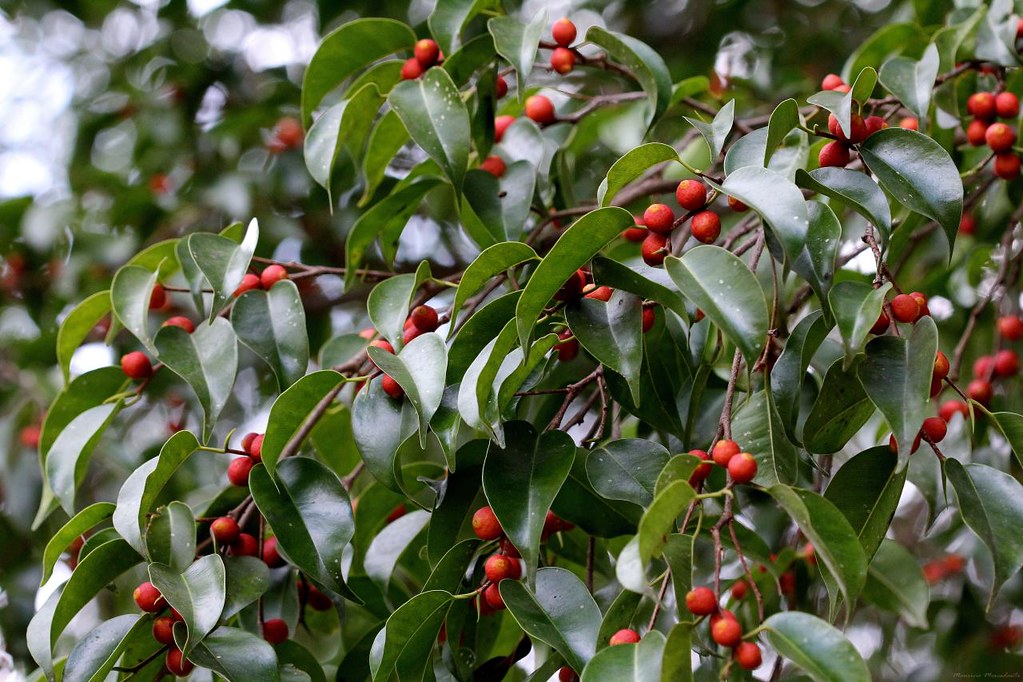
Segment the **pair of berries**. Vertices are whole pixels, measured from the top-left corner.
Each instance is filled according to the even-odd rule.
[[[753,670],[759,667],[762,661],[759,647],[755,643],[742,641],[743,628],[733,613],[726,609],[720,609],[717,597],[711,588],[703,586],[692,589],[685,598],[687,608],[696,616],[710,616],[710,633],[715,642],[722,646],[732,648],[736,662],[745,670]]]
[[[403,80],[413,80],[419,78],[426,70],[439,63],[443,58],[438,44],[433,39],[421,39],[415,43],[413,52],[414,56],[405,61],[402,67],[401,76]]]

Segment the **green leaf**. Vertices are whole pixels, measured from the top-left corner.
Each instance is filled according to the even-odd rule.
[[[879,607],[899,614],[908,625],[915,628],[928,628],[927,612],[929,603],[929,587],[914,555],[895,541],[883,540],[868,569],[868,579],[862,594],[865,600]]]
[[[598,650],[608,646],[611,636],[621,629],[631,627],[637,616],[637,610],[643,599],[643,595],[627,590],[621,590],[612,603],[605,610],[598,635]]]
[[[366,349],[369,341],[356,333],[344,333],[330,339],[321,346],[319,357],[319,365],[324,368],[336,367],[352,360]]]
[[[41,585],[45,584],[52,574],[54,566],[64,552],[74,540],[104,521],[108,519],[114,514],[116,505],[108,502],[97,502],[83,509],[75,515],[49,539],[43,553]]]
[[[667,272],[662,268],[651,267],[641,262],[626,265],[610,258],[598,256],[591,261],[591,268],[594,279],[598,284],[628,291],[644,299],[655,301],[676,313],[683,319],[689,318],[685,300],[677,291]]]
[[[180,431],[173,435],[162,447],[158,456],[146,461],[133,471],[121,486],[117,499],[117,509],[113,513],[113,526],[124,539],[137,551],[144,556],[148,556],[146,545],[143,538],[147,515],[152,509],[158,497],[167,483],[180,466],[198,449],[199,444],[194,435],[187,431]]]
[[[613,61],[627,68],[637,81],[647,95],[649,104],[645,119],[648,131],[666,110],[672,95],[672,84],[670,74],[666,65],[660,55],[648,45],[629,35],[610,31],[596,25],[590,27],[585,34],[585,41],[603,48]]]
[[[1001,432],[1008,442],[1014,453],[1018,462],[1023,466],[1023,416],[1016,413],[1008,412],[989,413],[993,423]]]
[[[409,141],[410,137],[402,121],[393,110],[389,110],[379,120],[369,136],[365,153],[362,162],[362,174],[365,179],[365,189],[358,203],[360,207],[365,206],[371,199],[385,176],[391,161],[397,152]]]
[[[274,646],[274,648],[283,677],[285,672],[293,674],[296,681],[300,679],[304,682],[307,678],[311,682],[326,682],[323,666],[307,648],[293,639],[289,639]]]
[[[214,671],[230,680],[260,680],[260,682],[278,682],[279,676],[277,657],[272,646],[255,634],[234,627],[220,626],[208,634],[191,652],[190,659],[197,665]]]
[[[867,339],[868,334],[880,315],[885,297],[891,286],[889,282],[876,289],[865,283],[852,280],[846,280],[835,285],[829,295],[830,307],[835,317],[845,350],[845,367],[851,367],[854,356],[861,352]]]
[[[763,165],[765,168],[769,167],[770,160],[775,150],[779,147],[790,132],[800,126],[801,120],[798,104],[794,99],[789,98],[779,103],[772,113],[769,120]]]
[[[879,229],[884,240],[887,241],[891,233],[891,211],[886,196],[876,183],[863,173],[843,168],[826,167],[815,169],[809,173],[799,169],[796,174],[796,185],[803,187],[832,198],[850,207]]]
[[[843,367],[843,362],[840,358],[829,367],[820,390],[803,427],[804,445],[810,453],[836,453],[845,446],[873,414],[875,409],[857,377],[855,365],[847,369]]]
[[[715,161],[720,155],[733,126],[735,103],[734,99],[728,101],[718,112],[711,123],[705,123],[699,120],[688,117],[683,117],[689,123],[704,137],[710,149],[710,158]]]
[[[668,635],[662,660],[662,670],[660,682],[692,682],[693,678],[692,665],[692,638],[694,625],[690,622],[684,621],[674,625]]]
[[[130,614],[115,617],[100,624],[80,639],[68,656],[62,677],[62,682],[100,682],[105,679],[128,644],[131,637],[149,628],[152,620],[137,614]]]
[[[466,24],[481,11],[494,5],[493,0],[450,0],[446,2],[438,2],[428,18],[428,24],[431,33],[443,53],[451,55],[460,44],[460,35]]]
[[[152,353],[156,353],[152,337],[148,329],[148,315],[151,296],[158,279],[158,273],[138,266],[124,266],[115,275],[111,284],[110,299],[112,310],[118,321]]]
[[[829,501],[813,492],[776,484],[766,490],[779,503],[813,545],[816,555],[836,581],[839,590],[847,603],[853,603],[863,587],[867,572],[867,561],[855,531],[842,513]],[[832,594],[832,616],[839,600]]]
[[[653,166],[670,161],[679,161],[678,153],[672,146],[661,143],[652,142],[635,147],[620,158],[611,166],[597,190],[597,200],[600,207],[611,206],[616,195],[626,186],[640,177]]]
[[[224,558],[226,574],[226,597],[222,617],[225,621],[240,611],[246,606],[254,602],[267,591],[270,586],[270,571],[265,562],[256,557],[242,556]]]
[[[566,307],[566,317],[569,327],[581,345],[597,360],[626,379],[634,400],[639,402],[640,378],[643,356],[642,313],[642,303],[638,297],[624,291],[616,290],[607,302],[584,298]]]
[[[230,322],[220,317],[210,323],[200,323],[192,334],[176,326],[163,327],[156,336],[155,342],[159,358],[167,367],[190,385],[197,396],[204,412],[203,427],[203,442],[209,441],[216,421],[231,395],[235,380],[238,362],[237,338]]]
[[[232,298],[247,272],[259,238],[259,228],[257,219],[251,219],[241,243],[219,235],[204,233],[194,233],[187,238],[188,250],[193,260],[213,290],[213,301],[210,307],[208,320],[212,326],[217,316]]]
[[[933,42],[927,49],[919,61],[906,57],[895,57],[883,64],[879,73],[879,81],[909,109],[923,121],[928,115],[934,84],[939,72],[939,56],[937,47]]]
[[[182,617],[187,631],[187,636],[180,650],[187,657],[194,646],[216,627],[223,611],[226,597],[226,575],[223,560],[219,554],[210,554],[199,558],[182,573],[167,565],[155,563],[149,565],[150,579],[166,600]]]
[[[419,422],[418,414],[409,401],[395,401],[382,390],[379,382],[370,382],[367,387],[357,394],[352,409],[352,427],[356,444],[368,471],[385,486],[396,492],[403,492],[395,475],[395,456],[401,444],[416,433]]]
[[[409,306],[416,291],[422,283],[431,277],[430,264],[424,260],[417,269],[415,274],[407,274],[391,277],[376,285],[369,294],[367,301],[367,308],[370,319],[379,334],[389,341],[396,350],[402,346],[403,326],[409,311]]]
[[[456,593],[477,555],[481,543],[479,539],[472,538],[454,544],[441,558],[427,580],[423,585],[422,591],[441,590]]]
[[[390,615],[383,629],[375,637],[369,657],[372,680],[389,680],[396,676],[400,679],[421,680],[433,656],[434,645],[452,604],[451,595],[445,591],[433,590],[417,594]]]
[[[505,580],[500,583],[500,593],[513,618],[530,637],[548,644],[564,657],[570,667],[576,670],[583,670],[590,659],[594,656],[601,619],[600,610],[582,581],[567,569],[553,567],[546,567],[538,570],[535,577],[535,589],[531,589],[521,582]]]
[[[525,287],[517,303],[516,314],[519,339],[523,348],[528,348],[533,329],[540,314],[555,294],[575,272],[622,232],[625,228],[634,224],[634,218],[628,211],[615,207],[598,208],[586,214],[567,229],[536,268]]]
[[[390,523],[375,536],[366,552],[364,560],[364,568],[366,575],[380,587],[382,593],[386,595],[392,577],[401,556],[421,533],[430,519],[430,514],[422,509],[406,514]]]
[[[508,16],[497,16],[488,20],[487,25],[489,33],[493,37],[494,47],[498,55],[507,60],[515,69],[517,81],[517,91],[520,101],[525,97],[526,83],[536,58],[540,39],[547,24],[548,12],[545,10],[539,13],[527,24]]]
[[[504,294],[485,304],[474,312],[461,326],[456,333],[448,354],[448,368],[446,382],[450,384],[460,382],[469,368],[486,347],[514,316],[516,306],[522,290],[518,290]]]
[[[857,650],[841,632],[826,622],[810,614],[797,611],[775,613],[765,621],[762,628],[770,644],[781,655],[790,660],[817,682],[870,682],[871,677],[868,668]]]
[[[600,682],[605,680],[645,682],[661,679],[662,659],[665,651],[666,637],[658,631],[652,630],[645,634],[639,643],[607,647],[596,654],[587,665],[581,676],[581,682]]]
[[[868,449],[858,454],[845,463],[832,478],[823,496],[842,512],[858,535],[860,542],[868,561],[872,558],[886,535],[903,490],[908,468],[896,473],[897,460],[885,445]]]
[[[820,92],[808,98],[808,102],[825,109],[835,115],[843,132],[847,137],[851,135],[851,115],[854,102],[863,102],[868,99],[877,82],[877,73],[872,67],[866,66],[860,71],[852,85],[851,90],[847,93],[836,91],[830,91]]]
[[[261,452],[261,459],[271,476],[275,478],[278,459],[289,442],[307,428],[313,412],[322,401],[331,400],[337,393],[344,378],[334,370],[321,370],[303,377],[279,396],[274,402],[271,408]]]
[[[485,494],[506,535],[520,552],[526,563],[528,577],[532,580],[537,566],[541,536],[547,512],[568,476],[575,454],[575,445],[566,433],[556,430],[539,434],[530,423],[522,421],[514,421],[506,424],[504,428],[508,446],[502,449],[491,443],[484,463],[482,480]]]
[[[808,164],[810,153],[809,137],[806,132],[800,129],[794,129],[783,138],[779,146],[775,148],[771,154],[769,164],[766,168],[778,174],[792,182],[797,171],[802,169]],[[764,168],[763,159],[767,156],[769,128],[763,127],[739,137],[729,148],[725,156],[724,167],[726,176],[745,167]]]
[[[416,34],[405,24],[391,19],[371,18],[362,18],[347,22],[323,38],[305,71],[302,86],[302,112],[303,122],[309,122],[313,111],[324,97],[357,71],[390,54],[411,48],[416,41]]]
[[[568,478],[561,488],[552,506],[553,511],[560,517],[573,523],[587,533],[601,538],[611,538],[634,533],[643,509],[630,503],[608,500],[594,491],[588,479],[586,471],[586,461],[589,455],[585,450],[578,450]]]
[[[123,405],[123,400],[113,402],[90,408],[77,416],[60,432],[46,456],[45,471],[50,488],[63,509],[70,515],[74,515],[74,503],[77,491],[85,478],[92,453],[106,429]]]
[[[485,249],[469,264],[460,280],[451,309],[450,329],[454,332],[457,316],[467,300],[496,276],[520,264],[538,259],[536,253],[529,245],[519,242],[502,242]]]
[[[426,435],[430,421],[440,405],[444,393],[447,358],[446,348],[440,336],[434,332],[417,336],[396,355],[375,347],[368,348],[371,360],[385,373],[391,376],[403,389],[419,415],[420,446],[426,447]]]
[[[770,391],[764,390],[753,394],[736,412],[732,424],[733,438],[747,451],[753,454],[759,465],[755,481],[762,485],[772,485],[776,483],[790,483],[796,481],[799,458],[798,450],[787,437],[772,395]]]
[[[842,234],[842,227],[832,208],[817,201],[808,201],[807,206],[810,223],[803,249],[792,265],[793,269],[809,282],[829,318],[831,318],[828,297],[833,282],[837,256]]]
[[[866,357],[858,367],[858,375],[868,396],[885,417],[895,436],[899,448],[897,472],[903,470],[909,461],[912,445],[928,412],[930,385],[937,348],[937,331],[932,317],[926,316],[916,322],[909,337],[880,336],[870,341],[866,348]]]
[[[124,541],[115,539],[99,546],[83,558],[61,591],[53,593],[32,619],[27,628],[26,641],[30,653],[47,675],[47,679],[53,679],[54,664],[52,654],[59,637],[73,617],[107,585],[140,561],[139,555]]]
[[[95,327],[98,322],[112,310],[111,294],[110,290],[104,290],[88,297],[72,309],[61,323],[57,334],[56,347],[57,360],[63,374],[65,383],[70,382],[70,364],[74,353]]]
[[[476,169],[469,171],[465,178],[466,199],[479,219],[487,229],[492,239],[488,244],[521,238],[529,214],[536,184],[536,170],[528,161],[520,160],[509,163],[500,179],[485,170]]]
[[[731,172],[718,188],[727,195],[740,200],[760,215],[783,247],[788,261],[792,263],[797,261],[806,244],[810,221],[807,203],[794,183],[778,171],[754,166],[746,166]]]
[[[700,245],[688,251],[680,258],[670,257],[666,259],[665,266],[670,276],[685,296],[695,304],[740,350],[751,368],[763,350],[766,342],[769,323],[767,301],[757,279],[744,262],[725,249],[710,245]]]
[[[943,229],[947,245],[947,255],[950,260],[961,218],[964,191],[958,168],[945,149],[931,138],[918,132],[899,128],[888,128],[876,132],[857,147],[865,164],[876,177],[883,188],[905,207],[936,221]]]
[[[1018,66],[1019,60],[1015,48],[1015,42],[1014,3],[1009,0],[994,0],[983,14],[983,19],[977,28],[975,40],[977,58],[1010,67]]]
[[[991,552],[994,566],[994,577],[987,606],[990,611],[1001,586],[1023,566],[1023,538],[1019,531],[1023,524],[1023,489],[1018,481],[1009,474],[982,464],[961,464],[957,459],[945,459],[945,472],[957,495],[961,515],[966,523],[982,540]]]
[[[289,387],[305,375],[309,361],[309,347],[305,314],[297,286],[290,279],[276,283],[269,291],[251,290],[238,297],[231,312],[231,322],[239,340],[270,366],[281,389]]]
[[[354,520],[348,493],[335,473],[316,460],[302,457],[294,457],[280,461],[277,467],[277,486],[264,466],[255,466],[250,473],[249,485],[254,502],[275,533],[281,553],[316,582],[334,592],[346,596],[350,594],[345,585],[341,568],[343,551],[354,535]]]
[[[814,311],[799,321],[787,340],[781,354],[775,363],[770,374],[771,390],[778,414],[791,441],[796,443],[796,425],[799,414],[799,405],[804,378],[812,358],[829,333],[830,329],[820,311]]]
[[[403,81],[394,87],[388,97],[388,102],[401,119],[412,138],[443,170],[459,194],[467,167],[470,148],[470,123],[468,111],[457,88],[445,69],[429,69],[420,79]]]
[[[658,475],[671,458],[668,451],[658,443],[643,439],[624,439],[611,442],[591,452],[586,459],[586,474],[595,491],[605,498],[632,502],[646,508],[653,502]]]
[[[187,504],[177,501],[172,501],[153,515],[146,530],[147,555],[153,562],[167,565],[176,572],[183,572],[191,565],[196,555],[196,522],[193,513]]]
[[[676,519],[695,497],[696,493],[686,481],[675,481],[660,490],[640,521],[637,534],[638,540],[638,558],[644,565],[654,558],[660,555],[668,539],[670,533],[674,531]]]

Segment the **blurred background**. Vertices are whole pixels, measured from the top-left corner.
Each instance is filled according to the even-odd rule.
[[[234,221],[259,217],[263,237],[260,255],[342,264],[344,235],[356,216],[357,192],[340,193],[332,213],[325,193],[311,181],[285,118],[297,115],[302,73],[322,34],[358,16],[388,16],[410,22],[423,35],[435,0],[287,0],[65,0],[1,0],[0,9],[0,285],[0,676],[31,668],[23,635],[38,598],[39,560],[45,541],[65,519],[55,517],[33,531],[40,486],[35,445],[43,412],[63,383],[53,354],[57,325],[74,303],[107,286],[114,270],[144,245],[197,230],[217,230]],[[630,0],[583,2],[530,0],[504,3],[506,11],[531,17],[546,8],[552,19],[569,14],[581,30],[594,23],[629,33],[652,45],[666,59],[674,80],[715,73],[741,84],[757,100],[773,103],[795,93],[808,93],[876,29],[895,20],[940,23],[952,0]],[[166,438],[166,427],[182,417],[165,410],[110,448],[107,466],[124,469],[95,473],[96,496],[112,500],[117,488],[105,489]],[[327,279],[308,294],[311,334],[322,341],[335,326],[358,319],[362,306],[358,292],[345,292]],[[465,259],[464,246],[444,230],[444,219],[424,216],[400,254],[407,263],[419,259],[416,239],[450,268]],[[115,362],[115,352],[97,343],[85,346],[74,359],[73,372]],[[241,405],[239,423],[259,407]],[[483,20],[471,23],[469,33],[486,30]]]

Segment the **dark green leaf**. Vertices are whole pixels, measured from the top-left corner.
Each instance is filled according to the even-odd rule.
[[[367,300],[367,308],[370,319],[379,334],[389,341],[396,350],[402,346],[403,326],[409,311],[409,306],[416,291],[422,283],[431,277],[430,264],[424,260],[413,274],[405,274],[391,277],[375,286],[370,293]]]
[[[868,568],[868,579],[863,591],[863,596],[865,600],[879,607],[898,614],[910,627],[921,628],[928,627],[927,613],[929,602],[929,589],[923,573],[918,564],[915,556],[895,541],[885,540],[879,547]]]
[[[90,631],[77,643],[67,658],[62,679],[66,682],[100,682],[106,679],[108,674],[125,648],[129,637],[150,627],[151,620],[137,614],[129,614],[115,617],[102,623]]]
[[[813,356],[829,333],[830,329],[820,312],[814,311],[799,321],[786,341],[783,351],[775,363],[770,375],[772,393],[779,416],[791,441],[796,442],[796,424],[799,414],[799,404],[803,382],[808,367]]]
[[[452,307],[450,326],[453,333],[458,313],[469,298],[495,277],[518,265],[538,258],[535,252],[529,245],[518,242],[502,242],[485,249],[469,264],[459,282]]]
[[[187,238],[188,249],[195,263],[213,290],[213,301],[210,307],[208,320],[212,326],[216,317],[232,298],[247,272],[259,238],[259,229],[257,220],[253,219],[249,224],[240,243],[219,235],[204,233],[194,233]]]
[[[112,310],[111,291],[104,290],[88,297],[72,309],[61,323],[57,335],[56,346],[57,360],[63,374],[65,383],[70,382],[70,364],[74,353],[95,327],[98,322]]]
[[[196,555],[196,524],[194,516],[188,505],[178,501],[172,501],[153,515],[146,530],[146,544],[150,561],[170,566],[176,572],[183,572],[191,565]]]
[[[625,500],[647,508],[653,500],[658,476],[671,457],[662,445],[643,439],[625,439],[611,442],[591,452],[586,459],[586,473],[593,488],[604,497],[615,500]]]
[[[880,70],[879,77],[881,83],[921,120],[927,118],[934,84],[939,71],[939,56],[937,46],[931,43],[919,61],[906,57],[895,57],[884,63]]]
[[[201,557],[182,573],[167,565],[156,563],[149,565],[150,579],[167,601],[182,617],[187,630],[187,636],[180,649],[187,657],[194,646],[216,627],[224,608],[226,596],[226,576],[224,564],[220,555],[212,554]]]
[[[817,682],[870,682],[871,677],[867,667],[857,650],[842,633],[826,622],[810,614],[797,611],[775,613],[765,621],[762,627],[770,644],[783,656],[793,662]]]
[[[45,460],[45,470],[50,489],[64,510],[70,515],[74,515],[74,503],[77,491],[85,477],[93,451],[110,423],[120,410],[124,402],[118,401],[92,407],[75,417],[60,433],[50,448]]]
[[[829,319],[831,318],[828,296],[832,286],[837,256],[842,234],[842,227],[832,209],[828,206],[816,201],[807,201],[807,207],[810,224],[803,249],[792,265],[793,269],[810,283]]]
[[[528,24],[509,16],[497,16],[490,19],[487,25],[494,42],[495,51],[514,67],[517,80],[517,91],[520,101],[524,98],[526,90],[526,82],[531,71],[537,54],[540,39],[547,24],[548,13],[544,11],[537,13]]]
[[[344,380],[342,376],[333,370],[321,370],[303,377],[279,396],[272,405],[261,453],[262,461],[271,475],[275,476],[278,459],[289,442],[299,434],[308,423],[313,412],[321,402],[336,396],[339,386]]]
[[[864,390],[857,376],[855,366],[845,370],[842,359],[838,359],[829,368],[820,390],[803,427],[803,443],[808,451],[814,453],[835,453],[842,449],[874,413],[874,406]]]
[[[640,521],[637,534],[639,559],[644,565],[661,554],[671,532],[675,530],[676,519],[695,497],[696,493],[686,481],[675,481],[659,491]]]
[[[304,308],[297,287],[293,282],[287,280],[276,283],[269,291],[255,290],[246,292],[237,299],[231,313],[231,321],[239,340],[269,365],[273,371],[282,390],[293,384],[305,375],[309,360],[309,346]]]
[[[880,315],[885,297],[891,286],[889,282],[876,289],[865,283],[852,280],[846,280],[835,285],[829,295],[830,307],[835,317],[845,350],[845,367],[851,367],[854,356],[861,352],[868,334]]]
[[[491,0],[451,0],[437,3],[428,19],[429,30],[443,53],[451,55],[460,43],[460,35],[462,30],[469,21],[482,10],[496,4]]]
[[[796,172],[796,182],[799,186],[823,194],[847,205],[879,229],[884,240],[887,241],[891,233],[891,211],[886,196],[876,183],[863,173],[842,168],[825,167],[816,169],[808,173],[802,170]]]
[[[108,519],[115,513],[116,505],[108,502],[97,502],[83,509],[69,520],[66,524],[52,536],[46,545],[43,553],[41,585],[45,584],[52,574],[53,568],[60,557],[73,541],[102,522]]]
[[[369,657],[372,680],[389,680],[396,676],[403,680],[421,680],[432,658],[435,641],[452,604],[451,595],[443,591],[435,590],[417,594],[388,617],[385,627],[375,637]]]
[[[240,611],[246,606],[254,602],[267,591],[270,586],[270,571],[265,562],[256,557],[238,556],[224,557],[226,576],[226,598],[222,616],[225,621]]]
[[[771,115],[768,126],[768,134],[765,147],[763,166],[768,167],[774,151],[779,147],[790,132],[801,124],[801,119],[797,102],[791,98],[783,101],[775,108]]]
[[[807,204],[798,187],[786,176],[775,170],[753,166],[745,166],[729,174],[720,188],[726,195],[734,197],[756,211],[770,228],[783,247],[788,260],[793,263],[798,259],[806,244],[809,227],[809,216]]]
[[[213,670],[229,680],[258,680],[262,682],[275,682],[279,680],[278,662],[273,647],[257,635],[237,628],[222,626],[215,629],[200,642],[190,654],[190,659],[197,665]]]
[[[858,535],[860,542],[868,561],[874,556],[889,528],[903,490],[908,469],[896,474],[897,459],[885,445],[863,451],[846,462],[833,477],[823,496],[842,512]]]
[[[678,293],[667,272],[662,268],[651,267],[641,262],[626,265],[610,258],[598,256],[591,261],[592,274],[596,283],[631,292],[643,298],[657,302],[674,312],[684,319],[688,319],[689,315],[684,298]]]
[[[584,298],[566,308],[566,317],[569,327],[583,348],[601,363],[626,379],[635,401],[639,402],[640,376],[643,357],[642,316],[642,303],[638,297],[617,289],[607,302]]]
[[[1018,462],[1023,466],[1023,415],[1011,412],[997,412],[991,414],[992,423],[1002,432],[1012,449]]]
[[[662,672],[662,663],[666,642],[665,636],[657,630],[651,630],[645,634],[639,643],[607,647],[596,654],[586,666],[581,677],[581,682],[601,682],[605,680],[614,680],[618,682],[646,682],[660,680]]]
[[[613,61],[626,67],[635,78],[647,95],[649,103],[645,118],[648,131],[667,109],[672,94],[672,86],[670,74],[666,65],[660,55],[648,45],[629,35],[610,31],[595,25],[588,29],[585,36],[586,41],[603,48]],[[730,116],[727,125],[731,126]],[[723,109],[729,108],[727,104]]]
[[[620,158],[612,165],[597,190],[597,203],[602,207],[610,206],[618,193],[626,186],[639,178],[652,167],[668,161],[679,161],[678,153],[672,146],[661,143],[653,142],[635,147]]]
[[[418,415],[410,402],[394,400],[383,391],[379,381],[373,381],[357,394],[352,409],[352,428],[356,444],[369,473],[382,484],[396,492],[402,492],[394,471],[396,454],[400,445],[416,433],[419,422]]]
[[[158,273],[138,266],[129,265],[121,268],[115,275],[111,284],[110,299],[112,310],[118,321],[152,353],[156,353],[152,337],[148,328],[148,315],[151,296],[158,279]]]
[[[393,110],[389,110],[380,119],[370,134],[362,164],[362,174],[365,179],[365,188],[363,194],[358,203],[360,207],[368,203],[383,180],[391,161],[395,155],[410,139],[408,132],[405,128],[404,124]]]
[[[402,388],[419,415],[420,445],[426,447],[426,435],[430,421],[440,405],[444,392],[447,363],[446,347],[440,336],[435,333],[426,333],[415,338],[396,355],[374,347],[369,348],[369,354],[374,363],[386,374],[391,376]]]

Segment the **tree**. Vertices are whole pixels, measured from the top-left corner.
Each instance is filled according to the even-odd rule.
[[[439,3],[422,33],[392,18],[345,21],[323,39],[304,73],[297,117],[277,121],[269,150],[304,163],[327,207],[350,218],[342,255],[327,250],[301,260],[270,251],[266,217],[150,242],[63,317],[54,344],[64,386],[26,441],[37,443],[45,486],[35,524],[54,528],[42,554],[44,581],[63,556],[74,568],[30,622],[25,640],[42,676],[68,679],[145,678],[206,668],[227,679],[530,679],[635,680],[805,676],[819,680],[938,678],[944,665],[966,673],[1018,670],[1022,505],[1023,415],[1018,414],[1020,213],[1018,18],[1009,3],[951,10],[940,28],[898,23],[879,30],[815,91],[781,101],[722,75],[674,80],[659,53],[630,35],[540,14],[524,21],[481,3]],[[99,336],[119,352],[120,364],[72,375],[71,358],[84,341]],[[110,616],[66,650],[59,643],[72,617],[102,593]],[[110,442],[147,443],[169,421],[172,433],[143,458],[109,458]],[[438,230],[418,243],[402,233],[427,216]],[[248,420],[242,407],[273,395],[266,415]],[[337,310],[336,325],[316,326],[310,311]]]

